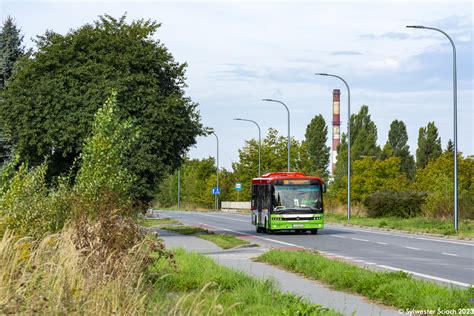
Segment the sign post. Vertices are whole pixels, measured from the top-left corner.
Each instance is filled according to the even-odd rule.
[[[237,192],[237,201],[240,201],[239,197],[240,193],[242,187],[240,182],[238,182],[235,184],[235,188]]]
[[[215,209],[218,210],[218,196],[220,193],[220,188],[218,187],[213,187],[211,191],[213,193],[211,194],[215,196]]]

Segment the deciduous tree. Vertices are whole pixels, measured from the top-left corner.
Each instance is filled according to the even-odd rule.
[[[430,160],[438,158],[442,154],[441,139],[438,135],[438,130],[434,122],[429,122],[427,126],[419,129],[418,143],[418,147],[416,153],[416,164],[417,168],[422,169],[427,165]]]
[[[22,161],[28,161],[32,165],[39,165],[47,155],[51,176],[67,171],[82,151],[84,140],[90,133],[94,114],[114,88],[117,92],[117,105],[125,119],[131,118],[141,132],[141,136],[127,155],[127,168],[138,177],[133,189],[135,198],[145,201],[151,200],[158,184],[166,174],[178,167],[189,147],[195,143],[196,136],[203,133],[197,106],[184,92],[186,64],[179,64],[164,45],[151,37],[159,28],[161,24],[148,20],[140,20],[127,23],[124,16],[118,19],[108,16],[102,16],[93,24],[87,24],[64,35],[48,32],[37,39],[37,50],[32,58],[21,59],[21,66],[10,80],[3,94],[4,101],[0,105],[0,115]]]
[[[391,123],[388,138],[382,153],[382,158],[384,159],[388,157],[399,157],[401,162],[400,170],[406,174],[411,178],[414,176],[415,170],[415,162],[413,156],[410,154],[409,147],[407,144],[408,140],[408,136],[404,122],[399,120],[395,120]]]

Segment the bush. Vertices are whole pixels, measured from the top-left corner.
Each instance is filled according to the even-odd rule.
[[[408,191],[404,192],[392,191],[389,190],[385,191],[378,191],[370,195],[364,200],[364,204],[367,209],[367,213],[369,217],[379,217],[390,216],[406,218],[413,217],[421,214],[421,207],[426,198],[426,194],[422,193]]]
[[[112,92],[111,96],[108,98],[103,107],[98,110],[94,118],[92,134],[85,142],[83,151],[81,155],[80,169],[78,172],[75,185],[75,191],[86,199],[92,201],[98,202],[103,192],[108,192],[117,193],[117,205],[126,205],[130,203],[131,189],[136,181],[136,176],[129,172],[125,165],[125,154],[130,148],[133,142],[137,140],[138,132],[133,126],[131,120],[122,120],[116,104],[117,92]]]
[[[416,190],[428,192],[426,202],[423,206],[423,214],[430,217],[445,218],[452,218],[454,211],[454,190],[453,171],[454,163],[452,153],[447,152],[436,159],[430,160],[424,169],[419,169],[416,174],[416,180],[412,187]],[[474,161],[471,157],[464,157],[458,153],[458,198],[459,216],[463,219],[474,219],[474,197],[473,197]]]
[[[6,228],[14,230],[16,234],[23,236],[40,237],[44,234],[49,232],[53,233],[60,230],[70,215],[69,192],[67,184],[64,179],[59,179],[57,187],[49,189],[47,187],[45,178],[47,167],[45,164],[29,170],[24,163],[14,175],[6,191],[0,200],[0,216],[4,216],[4,222],[3,224]]]

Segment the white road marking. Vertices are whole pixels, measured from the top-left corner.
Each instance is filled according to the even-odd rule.
[[[307,249],[305,247],[277,240],[276,240],[269,238],[258,236],[251,234],[244,233],[239,231],[228,229],[221,227],[204,223],[198,223],[223,230],[232,232],[237,233],[241,235],[249,236],[260,239],[268,241],[285,245],[298,248],[305,249]]]
[[[243,222],[251,224],[251,220],[249,216],[249,220],[245,221],[246,220],[240,220],[226,217],[213,215],[205,214],[194,213],[192,214],[198,215],[210,217],[225,219],[234,221]]]
[[[362,241],[366,242],[370,242],[370,241],[366,239],[354,238],[350,238],[353,240]]]
[[[352,261],[356,262],[364,262],[364,260],[358,259],[356,259]]]
[[[389,266],[383,265],[376,265],[379,267],[385,269],[396,271],[402,271],[407,273],[410,274],[421,277],[438,281],[446,283],[453,284],[465,287],[470,287],[473,285],[465,283],[447,279],[433,276],[408,270],[401,269]]]
[[[421,250],[419,248],[406,246],[404,248],[410,249],[413,250]]]
[[[470,243],[455,241],[438,239],[432,238],[420,237],[416,237],[400,234],[394,233],[390,233],[378,232],[371,230],[367,230],[351,228],[341,227],[337,225],[335,226],[330,225],[332,224],[326,224],[327,229],[328,228],[339,229],[344,230],[361,232],[374,234],[387,235],[393,237],[400,237],[414,239],[429,241],[436,242],[442,242],[446,243],[457,244],[467,246],[474,247],[474,243]]]
[[[444,255],[458,257],[458,255],[449,253],[441,253]]]
[[[447,279],[433,276],[412,271],[384,265],[378,265],[374,263],[370,262],[365,262],[365,264],[370,265],[374,264],[378,267],[394,271],[401,271],[424,278],[430,279],[451,284],[453,284],[465,287],[472,287],[472,285],[465,283]],[[243,235],[250,236],[255,238],[286,245],[303,249],[307,249],[307,248],[297,245],[276,240],[272,239],[245,233],[238,231],[224,228],[207,224],[206,225],[220,229],[236,233]],[[441,240],[426,238],[415,238],[418,239],[433,241],[438,241],[442,242],[458,244],[470,246],[474,246],[474,244],[470,244],[450,241]],[[393,234],[366,231],[362,230],[348,229],[346,230],[352,230],[364,232],[394,236]],[[353,260],[353,258],[345,256],[335,255],[335,257],[343,258],[347,260]],[[229,219],[224,217],[210,215],[206,214],[205,216],[214,217],[218,217],[222,218]],[[385,245],[388,243],[376,242],[379,244]],[[234,219],[230,219],[235,221],[248,222]],[[411,237],[400,235],[394,235],[401,237]],[[204,215],[203,213],[198,215]]]
[[[336,235],[328,235],[328,236],[340,238],[346,239],[348,237]]]
[[[376,242],[377,244],[386,245],[388,244],[384,242]]]

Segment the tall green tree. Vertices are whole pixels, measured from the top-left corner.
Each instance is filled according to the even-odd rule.
[[[57,175],[69,169],[73,162],[82,152],[84,140],[91,132],[93,116],[112,90],[117,90],[117,106],[125,119],[131,118],[142,133],[126,156],[127,169],[138,177],[133,187],[135,198],[145,201],[151,201],[158,184],[162,178],[177,168],[191,145],[195,144],[195,137],[204,133],[196,103],[184,94],[186,64],[179,64],[164,45],[151,37],[158,31],[160,24],[149,20],[140,20],[127,23],[125,15],[118,19],[108,16],[103,16],[92,24],[87,24],[64,35],[48,32],[37,39],[37,50],[31,58],[22,58],[17,72],[11,78],[3,93],[3,101],[0,105],[0,116],[17,152],[23,161],[27,161],[32,165],[39,165],[47,154],[50,176]]]
[[[418,147],[416,153],[416,167],[422,169],[427,165],[430,160],[438,158],[442,154],[441,139],[438,135],[438,130],[434,122],[429,122],[427,126],[419,129],[418,143]]]
[[[304,145],[309,159],[307,165],[303,165],[304,171],[310,174],[315,174],[323,176],[327,176],[330,156],[330,147],[326,146],[328,131],[327,126],[323,116],[320,114],[315,116],[308,125],[306,129]]]
[[[262,140],[261,149],[261,173],[264,174],[270,172],[287,172],[287,137],[278,134],[277,130],[270,128],[266,137]],[[254,139],[246,141],[243,149],[239,149],[239,161],[231,164],[235,175],[235,180],[241,182],[243,185],[240,198],[250,200],[250,185],[252,178],[258,177],[258,142]],[[302,171],[304,158],[307,157],[307,152],[303,151],[301,143],[294,138],[291,138],[291,147],[290,151],[291,167],[291,171]]]
[[[445,152],[454,153],[454,144],[452,140],[450,139],[449,139],[446,147]]]
[[[1,28],[0,33],[0,90],[4,87],[7,81],[11,76],[14,70],[14,66],[16,62],[20,57],[24,55],[24,49],[22,46],[23,37],[20,32],[20,29],[16,25],[12,17],[8,16],[4,22]]]
[[[390,124],[390,129],[388,135],[388,139],[383,149],[382,156],[383,160],[389,157],[400,157],[400,170],[411,178],[413,178],[415,171],[415,164],[414,157],[410,154],[409,147],[407,144],[408,140],[408,136],[405,123],[403,121],[395,120]]]
[[[376,158],[380,156],[381,150],[377,143],[377,128],[370,115],[368,106],[363,105],[357,114],[352,114],[350,119],[351,135],[351,160],[354,161],[365,157]],[[335,174],[335,187],[342,186],[343,180],[347,173],[347,135],[343,133],[341,139],[341,143],[338,147],[338,151]]]
[[[20,30],[16,25],[12,17],[8,16],[0,29],[0,91],[4,88],[7,81],[13,73],[15,65],[18,59],[24,55],[24,49],[22,45],[23,36],[21,35]],[[10,140],[5,131],[2,124],[0,124],[0,164],[2,165],[7,161],[8,161],[11,155],[12,148]]]

